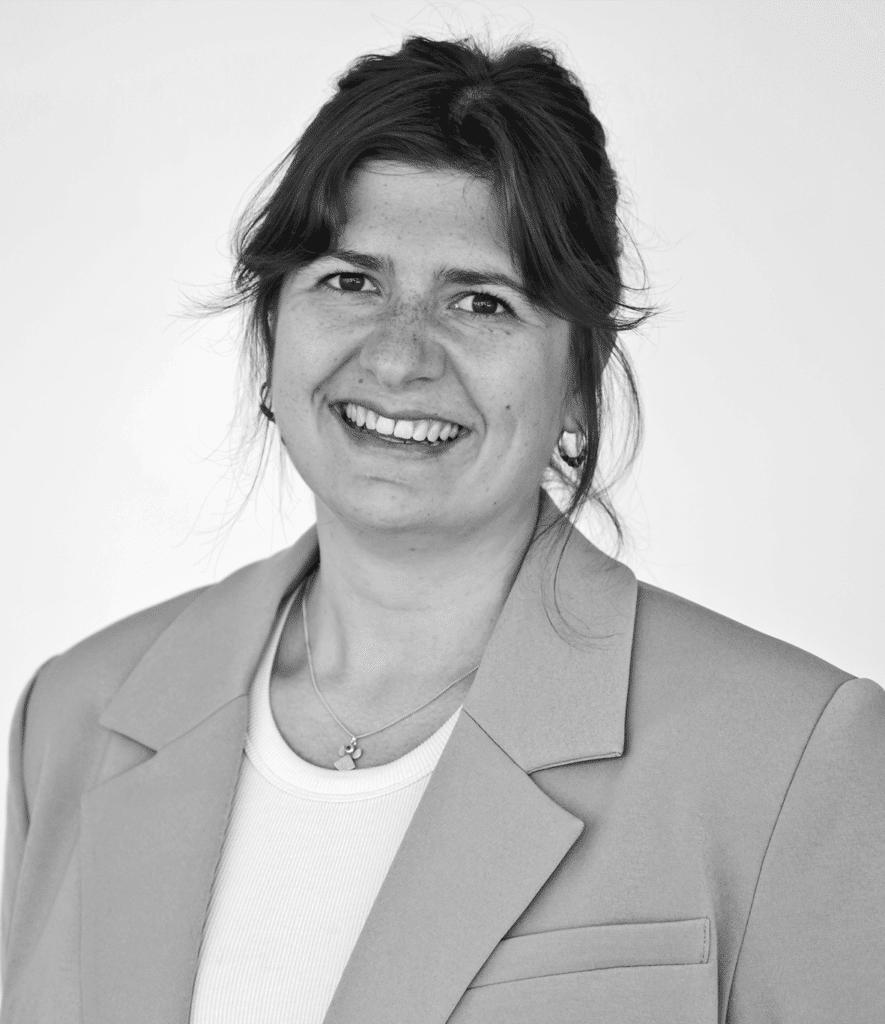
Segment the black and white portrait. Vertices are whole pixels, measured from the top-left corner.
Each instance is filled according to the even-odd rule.
[[[882,645],[883,353],[883,5],[865,2],[557,2],[16,0],[0,4],[0,207],[3,305],[5,727],[0,1024],[874,1024],[885,1019],[885,656]]]

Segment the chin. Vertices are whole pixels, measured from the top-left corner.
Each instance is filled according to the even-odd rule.
[[[317,496],[317,503],[322,502],[332,517],[343,520],[362,530],[383,532],[422,531],[429,528],[436,532],[444,531],[447,525],[440,519],[440,500],[435,497],[420,499],[416,497],[412,499],[399,488],[388,485],[379,485],[374,493],[350,494],[345,501],[336,500],[330,496],[327,501]]]

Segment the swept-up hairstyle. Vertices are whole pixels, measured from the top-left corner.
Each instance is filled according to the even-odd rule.
[[[571,495],[565,512],[573,520],[590,500],[607,514],[622,542],[623,530],[608,498],[606,483],[597,479],[600,448],[608,428],[614,393],[608,382],[614,368],[623,380],[628,441],[621,469],[631,464],[641,440],[641,411],[635,379],[618,334],[638,327],[656,309],[626,304],[621,268],[625,230],[618,215],[619,183],[606,151],[606,135],[575,75],[561,65],[552,49],[521,41],[494,51],[471,38],[441,41],[412,35],[392,54],[367,54],[355,60],[337,81],[337,89],[262,186],[238,223],[234,238],[235,263],[231,289],[223,308],[241,305],[246,315],[245,340],[250,387],[256,398],[272,367],[275,310],[284,277],[336,246],[344,223],[347,178],[365,161],[390,159],[420,168],[464,171],[487,182],[500,212],[512,258],[531,302],[570,323],[570,370],[581,399],[588,457],[577,471],[568,467],[554,450],[548,470]]]

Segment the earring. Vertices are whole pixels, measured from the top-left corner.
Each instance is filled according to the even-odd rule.
[[[260,391],[260,398],[259,407],[262,414],[267,418],[269,422],[275,422],[275,417],[266,401],[270,386],[270,381],[265,381],[262,385]]]
[[[567,433],[573,433],[564,430],[560,437],[557,448],[557,452],[562,461],[572,468],[576,468],[582,465],[587,456],[588,445],[586,437],[582,434],[580,435],[583,439],[583,447],[573,455],[563,449],[563,439]]]

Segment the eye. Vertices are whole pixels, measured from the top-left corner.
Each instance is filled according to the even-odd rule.
[[[363,290],[362,285],[369,277],[365,274],[354,272],[336,272],[323,278],[319,284],[340,295],[345,293],[358,294],[374,294]],[[497,318],[513,315],[513,309],[506,301],[490,293],[473,292],[461,297],[458,302],[468,299],[478,300],[486,306],[499,306],[503,308],[503,313],[487,310],[461,309],[474,317]],[[328,283],[336,278],[341,278],[341,287],[335,287]]]
[[[474,309],[463,310],[472,316],[497,318],[514,314],[512,308],[505,300],[489,293],[469,293],[457,301],[470,298],[474,303],[478,300],[487,307],[490,305],[497,305],[503,307],[504,314],[485,311],[478,312]]]
[[[367,275],[353,272],[339,272],[326,276],[321,283],[331,290],[340,293],[345,292],[358,293],[362,291],[361,285],[355,288],[347,286],[354,283],[354,279],[360,279],[359,285],[367,279]],[[337,277],[344,279],[340,288],[333,287],[326,283]],[[347,284],[343,283],[347,280]]]

